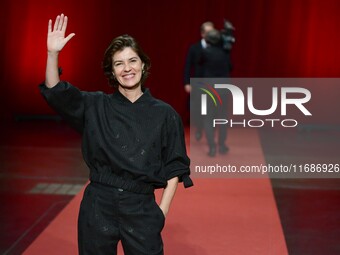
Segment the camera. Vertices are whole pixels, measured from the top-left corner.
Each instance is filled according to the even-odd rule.
[[[205,39],[207,43],[214,46],[218,46],[223,48],[224,50],[229,51],[233,48],[232,47],[236,40],[234,36],[234,31],[235,29],[231,22],[227,20],[224,20],[224,24],[223,29],[219,30],[221,31],[215,30],[215,29],[208,32],[207,33]]]
[[[224,22],[224,27],[221,31],[220,30],[221,34],[222,45],[225,50],[231,50],[233,45],[234,44],[236,40],[234,36],[234,33],[235,29],[231,22],[225,19]]]

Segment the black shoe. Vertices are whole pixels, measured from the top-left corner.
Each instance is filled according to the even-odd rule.
[[[221,154],[225,154],[229,151],[229,147],[225,145],[220,145],[219,148],[219,153]]]
[[[198,142],[202,137],[202,131],[201,130],[197,130],[195,133],[195,137]]]
[[[213,157],[216,155],[216,147],[214,146],[209,146],[209,149],[208,156]]]

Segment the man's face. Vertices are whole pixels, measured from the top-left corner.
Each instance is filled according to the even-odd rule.
[[[214,27],[210,25],[206,25],[204,28],[204,29],[201,33],[202,38],[204,39],[207,33],[212,30],[214,29]]]

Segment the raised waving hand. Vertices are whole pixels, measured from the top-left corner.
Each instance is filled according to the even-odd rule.
[[[52,30],[52,20],[49,20],[48,26],[47,47],[47,51],[48,49],[47,55],[46,74],[45,85],[50,88],[54,87],[60,80],[58,70],[58,57],[59,53],[70,39],[76,34],[72,33],[65,37],[65,34],[67,26],[68,18],[62,14],[57,16]]]
[[[63,14],[57,16],[52,30],[52,20],[49,20],[48,27],[47,45],[47,49],[49,53],[56,53],[60,52],[69,40],[75,35],[74,33],[70,33],[66,38],[65,35],[68,21],[68,17]]]

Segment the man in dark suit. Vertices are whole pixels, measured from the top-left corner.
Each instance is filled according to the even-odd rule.
[[[201,26],[201,35],[202,39],[196,43],[192,45],[189,49],[189,51],[186,59],[184,75],[185,89],[189,94],[190,90],[191,92],[190,77],[202,77],[202,61],[201,63],[202,50],[206,48],[207,47],[207,43],[205,39],[206,36],[208,32],[214,29],[214,24],[209,21],[204,23]]]
[[[207,42],[207,46],[202,52],[202,59],[201,57],[202,65],[202,77],[213,78],[226,78],[230,77],[231,64],[230,57],[230,49],[226,49],[223,42],[221,33],[217,30],[214,29],[206,33],[205,41]],[[227,125],[219,125],[218,127],[214,128],[212,124],[214,118],[227,119],[227,99],[228,95],[225,93],[221,93],[220,96],[222,98],[223,106],[218,108],[214,107],[209,107],[209,112],[204,118],[203,122],[203,126],[205,130],[207,140],[209,147],[209,156],[215,156],[217,148],[218,148],[219,153],[223,154],[227,153],[229,149],[227,145],[225,144],[227,136]],[[218,141],[217,143],[218,147],[216,148],[215,137],[214,139],[215,130],[219,131],[218,132]]]
[[[204,117],[200,115],[200,105],[192,105],[200,101],[201,92],[196,89],[192,89],[190,82],[190,77],[211,78],[215,78],[219,77],[224,78],[230,77],[231,64],[230,59],[230,49],[225,47],[225,41],[222,40],[222,35],[218,30],[214,29],[213,23],[209,22],[204,22],[201,27],[201,32],[202,40],[190,47],[186,62],[185,71],[185,90],[189,93],[191,93],[192,101],[191,110],[193,125],[195,125],[197,129],[195,133],[195,136],[197,140],[201,139],[203,128],[205,132],[209,148],[208,156],[215,157],[217,149],[222,154],[228,153],[229,147],[225,144],[227,136],[227,131],[226,124],[218,128],[218,147],[216,145],[214,137],[215,131],[211,124],[214,118],[227,118],[227,111],[226,107],[221,107],[215,111],[211,111],[208,115]],[[220,95],[225,103],[227,102],[227,95]]]
[[[184,76],[184,84],[185,84],[184,88],[187,93],[191,93],[190,77],[203,77],[202,60],[203,49],[207,47],[207,44],[205,40],[206,34],[210,31],[214,29],[214,24],[208,20],[201,25],[201,40],[194,44],[190,46],[187,56],[185,65]],[[199,107],[194,107],[191,110],[192,115],[193,113],[192,119],[194,123],[192,123],[196,128],[195,136],[197,140],[200,140],[202,136],[203,126],[203,121],[200,115]],[[194,97],[200,95],[194,93],[190,96]],[[193,101],[197,102],[199,100],[193,99]]]

